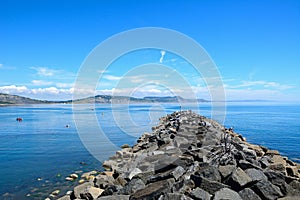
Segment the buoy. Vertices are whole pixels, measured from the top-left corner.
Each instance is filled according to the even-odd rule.
[[[15,119],[17,120],[15,121],[21,122],[23,119],[19,117]]]

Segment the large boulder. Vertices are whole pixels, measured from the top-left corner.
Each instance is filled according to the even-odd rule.
[[[261,147],[257,145],[249,144],[248,143],[248,147],[256,152],[256,155],[260,157],[264,155],[265,153]]]
[[[133,179],[129,182],[121,189],[119,193],[127,195],[134,193],[137,191],[142,189],[145,188],[145,184],[142,180],[138,178],[135,178]]]
[[[223,188],[221,189],[215,193],[213,200],[242,200],[242,199],[238,193],[228,188]]]
[[[177,166],[171,173],[171,174],[175,179],[176,181],[185,173],[185,169],[181,166]]]
[[[91,183],[85,182],[87,183],[84,183],[75,187],[72,194],[71,195],[71,199],[73,199],[80,198],[80,194],[82,194],[86,192],[87,188],[91,187],[92,186]]]
[[[222,176],[223,179],[227,178],[227,177],[233,173],[233,171],[237,170],[236,169],[236,166],[234,165],[224,165],[226,166],[220,165],[218,168],[219,171]]]
[[[111,176],[109,176],[101,174],[99,175],[98,175],[94,178],[94,182],[95,186],[100,188],[104,189],[108,186],[110,185],[114,185],[115,181],[113,177]]]
[[[131,171],[130,172],[128,178],[131,179],[138,174],[142,173],[142,172],[139,168],[135,168]]]
[[[162,196],[158,199],[161,200],[193,200],[193,199],[183,194],[177,193],[168,193],[164,195],[163,194],[163,198]]]
[[[269,181],[273,184],[280,188],[280,189],[283,194],[287,194],[287,186],[285,180],[286,177],[281,173],[277,171],[269,170],[265,171],[264,173],[268,178]]]
[[[245,160],[240,160],[238,164],[241,169],[245,170],[251,168],[261,169],[259,166]]]
[[[70,195],[66,195],[64,196],[57,199],[58,200],[71,200]],[[46,199],[45,198],[45,200],[46,200]]]
[[[173,178],[171,179],[169,179],[156,182],[152,183],[148,185],[143,189],[137,191],[133,194],[130,196],[130,200],[144,200],[155,199],[159,198],[161,194],[167,193],[171,191],[170,190],[171,187],[174,183],[175,182]]]
[[[228,188],[228,186],[219,182],[210,180],[200,176],[196,175],[191,175],[191,178],[194,182],[196,187],[199,187],[208,192],[211,194],[213,194],[219,190],[223,188]]]
[[[286,169],[287,175],[295,177],[299,177],[300,179],[298,168],[297,166],[287,166]]]
[[[253,190],[258,194],[264,199],[269,200],[274,200],[278,198],[283,196],[283,195],[280,190],[279,187],[276,186],[267,181],[263,180],[261,180],[254,185]]]
[[[225,182],[229,185],[235,190],[241,190],[243,188],[253,180],[240,168],[237,168],[232,174]]]
[[[105,196],[97,198],[97,200],[129,200],[130,195],[115,195],[111,196]]]
[[[240,197],[244,200],[261,200],[261,199],[254,191],[249,188],[246,188],[240,191],[239,192]]]
[[[199,169],[195,174],[203,177],[213,181],[217,181],[220,182],[221,180],[221,176],[217,167],[213,166],[212,166],[207,163],[208,164],[206,164]]]
[[[266,180],[266,181],[268,180],[267,176],[263,173],[263,171],[252,168],[245,170],[246,174],[253,180],[251,181],[257,182],[261,180]]]
[[[198,187],[197,188],[193,190],[190,194],[191,197],[196,200],[210,200],[212,195],[209,194],[209,193],[202,189]]]
[[[85,199],[89,200],[91,199],[95,199],[101,195],[104,191],[103,189],[97,188],[93,186],[92,187],[90,183],[84,183],[75,187],[73,192],[70,197],[72,198],[70,199]]]
[[[270,169],[278,171],[285,172],[286,161],[285,160],[282,156],[278,155],[273,155],[271,159],[271,163],[269,167]]]

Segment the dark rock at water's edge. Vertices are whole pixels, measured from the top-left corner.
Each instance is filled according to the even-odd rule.
[[[107,170],[99,175],[82,177],[81,184],[75,187],[70,195],[65,195],[59,199],[64,200],[84,199],[113,200],[118,199],[125,200],[132,200],[136,199],[147,200],[153,199],[168,200],[197,199],[213,200],[222,199],[264,199],[268,200],[281,199],[300,199],[300,165],[281,156],[278,151],[268,149],[264,147],[247,143],[243,137],[232,130],[226,128],[214,121],[189,111],[183,111],[174,113],[161,118],[158,126],[153,127],[153,133],[145,133],[138,139],[138,143],[132,147],[124,147],[102,165]]]

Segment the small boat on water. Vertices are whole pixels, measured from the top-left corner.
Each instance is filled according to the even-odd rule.
[[[23,119],[19,117],[15,119],[17,120],[15,121],[22,122],[23,120]]]

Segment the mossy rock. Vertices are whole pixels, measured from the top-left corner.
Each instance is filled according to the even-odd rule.
[[[121,147],[122,149],[126,148],[130,148],[131,147],[127,144],[123,144]]]

